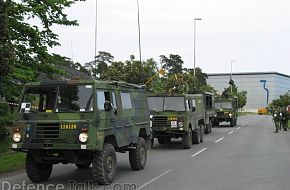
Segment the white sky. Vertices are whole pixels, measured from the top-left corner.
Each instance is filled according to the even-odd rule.
[[[230,61],[234,58],[233,72],[251,72],[274,71],[290,75],[290,0],[139,0],[141,13],[142,41],[142,49],[143,59],[154,58],[159,62],[159,55],[179,54],[183,59],[187,68],[193,67],[193,19],[199,17],[204,20],[197,22],[196,63],[204,72],[209,73],[230,72]],[[115,60],[127,60],[132,53],[139,58],[138,48],[137,9],[136,0],[98,0],[98,51],[106,51],[111,53],[115,56]],[[88,0],[84,2],[78,2],[66,11],[71,19],[79,20],[79,26],[73,27],[55,27],[55,32],[59,34],[62,46],[54,48],[52,51],[72,58],[71,44],[72,40],[74,61],[84,63],[93,60],[94,54],[95,5],[95,0]]]

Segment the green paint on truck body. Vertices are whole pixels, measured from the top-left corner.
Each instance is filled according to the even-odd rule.
[[[172,138],[177,138],[182,137],[190,132],[198,131],[202,128],[204,128],[205,120],[205,113],[204,96],[201,94],[175,94],[173,95],[152,95],[148,96],[148,101],[150,112],[151,127],[153,132],[153,138],[157,138],[160,144],[162,138],[169,140]]]
[[[122,152],[128,151],[137,144],[140,137],[149,143],[151,139],[151,130],[149,126],[149,113],[146,89],[141,86],[120,82],[111,82],[88,80],[72,80],[70,81],[57,81],[29,83],[25,85],[21,99],[19,110],[15,124],[12,128],[12,136],[16,133],[20,134],[21,138],[20,142],[12,142],[12,149],[16,151],[28,152],[33,155],[34,159],[41,163],[57,164],[58,163],[83,163],[92,162],[93,153],[102,152],[105,143],[110,144],[114,147],[115,151]],[[80,134],[87,136],[87,140],[82,142]]]
[[[230,122],[230,126],[233,127],[237,125],[238,109],[238,102],[237,97],[216,97],[215,100],[215,109],[216,113],[214,117],[214,125],[217,126],[218,126],[220,122]]]

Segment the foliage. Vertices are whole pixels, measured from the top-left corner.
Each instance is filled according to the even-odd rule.
[[[224,96],[236,96],[238,99],[238,108],[242,109],[245,106],[247,102],[247,92],[245,91],[238,91],[238,88],[233,82],[232,85],[225,89],[222,94]]]
[[[5,0],[7,1],[0,0],[0,78],[1,82],[0,87],[0,95],[4,96],[7,101],[16,101],[21,89],[20,84],[30,81],[35,81],[40,73],[44,73],[51,74],[59,71],[54,68],[55,56],[50,54],[48,51],[48,47],[53,47],[60,44],[58,42],[58,35],[52,31],[52,25],[76,25],[78,22],[68,20],[67,16],[63,11],[66,7],[70,7],[75,1],[63,0],[56,1],[54,0],[39,1],[31,0]]]
[[[288,107],[286,106],[290,105],[290,93],[285,93],[287,94],[281,95],[279,99],[273,100],[270,106],[273,107]]]

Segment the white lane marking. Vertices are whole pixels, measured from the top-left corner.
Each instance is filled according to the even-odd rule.
[[[138,187],[138,190],[140,190],[144,188],[149,185],[163,176],[167,174],[172,171],[174,170],[170,169],[166,171],[154,178],[150,180],[142,185]]]
[[[225,138],[223,137],[214,142],[217,143],[223,140]]]
[[[228,133],[229,135],[235,132],[233,131],[232,131]]]
[[[198,155],[204,151],[208,149],[206,148],[205,148],[201,150],[191,156],[192,158]]]
[[[237,130],[238,130],[242,127],[238,127]]]

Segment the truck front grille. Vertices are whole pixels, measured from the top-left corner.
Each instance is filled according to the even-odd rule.
[[[37,124],[36,131],[36,139],[59,139],[60,132],[59,123],[40,123],[42,124]]]
[[[224,116],[224,112],[217,112],[217,116],[219,117],[223,117]]]
[[[169,127],[168,118],[169,117],[163,116],[156,116],[158,117],[154,117],[153,120],[153,127]]]

